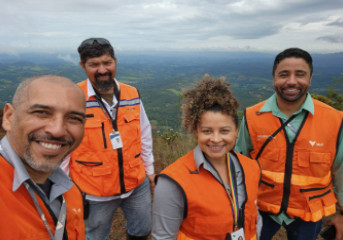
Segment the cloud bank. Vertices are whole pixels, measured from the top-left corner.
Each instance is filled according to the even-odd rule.
[[[249,51],[272,52],[295,46],[300,47],[312,52],[338,52],[343,50],[343,5],[341,0],[324,1],[320,0],[185,0],[142,0],[138,1],[134,0],[96,0],[62,0],[56,1],[34,0],[18,0],[6,2],[2,7],[0,34],[0,52],[41,51],[49,52],[74,51],[83,39],[90,37],[104,37],[110,40],[117,50],[127,51],[158,50],[208,50],[231,51]]]

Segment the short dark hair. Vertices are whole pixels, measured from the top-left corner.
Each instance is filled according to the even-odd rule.
[[[82,42],[78,48],[79,56],[80,54],[80,60],[84,65],[89,58],[99,57],[105,54],[109,54],[114,60],[115,56],[114,49],[108,40],[103,38],[88,38]]]
[[[312,58],[310,54],[306,51],[299,48],[289,48],[279,53],[275,58],[273,68],[273,76],[275,75],[275,71],[279,63],[286,58],[292,58],[290,57],[300,58],[304,59],[308,65],[310,69],[310,73],[312,76],[313,71],[313,67]]]

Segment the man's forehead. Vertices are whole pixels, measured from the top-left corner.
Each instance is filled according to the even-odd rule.
[[[308,64],[304,59],[300,58],[286,58],[279,62],[278,66],[277,64],[277,69],[282,70],[280,69],[285,69],[290,68],[302,70],[300,69],[310,69],[310,68]]]
[[[24,97],[23,101],[27,101],[29,104],[31,106],[35,104],[47,105],[48,106],[52,103],[56,103],[56,100],[59,104],[68,103],[72,105],[74,104],[71,101],[83,103],[84,101],[84,97],[81,90],[78,86],[73,83],[65,82],[45,81],[37,80],[30,85],[27,90],[27,94],[26,99]]]
[[[86,63],[95,62],[101,61],[104,60],[110,60],[114,61],[116,59],[114,58],[110,55],[111,54],[106,53],[102,55],[97,57],[89,57],[86,61]]]

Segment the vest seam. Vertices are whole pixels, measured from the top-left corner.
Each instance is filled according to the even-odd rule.
[[[335,157],[336,157],[338,152],[339,144],[340,137],[343,131],[343,120],[342,120],[338,133],[337,137],[336,146],[336,152]]]

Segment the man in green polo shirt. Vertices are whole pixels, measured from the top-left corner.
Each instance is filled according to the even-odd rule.
[[[262,178],[259,189],[258,204],[263,220],[261,240],[267,240],[272,238],[282,225],[286,227],[288,240],[315,240],[320,232],[323,217],[336,213],[336,201],[340,212],[328,224],[336,226],[336,239],[341,239],[343,235],[343,152],[342,113],[312,98],[308,92],[311,83],[313,69],[312,58],[308,52],[298,48],[289,48],[278,54],[275,59],[273,69],[273,82],[275,93],[267,100],[246,109],[239,132],[239,137],[236,143],[235,151],[258,160],[262,170]]]

